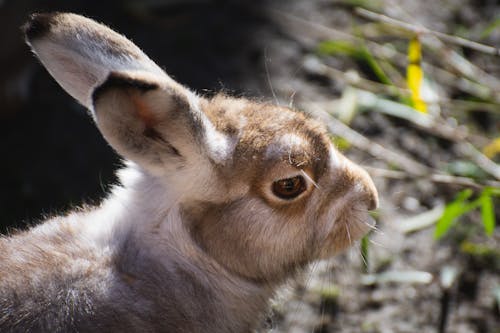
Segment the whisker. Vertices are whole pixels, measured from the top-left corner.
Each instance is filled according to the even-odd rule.
[[[347,235],[348,237],[349,245],[352,245],[352,241],[350,233],[349,224],[345,222],[344,221],[344,226],[346,230]]]
[[[298,167],[302,166],[303,165],[307,163],[304,161],[301,162],[295,165]]]
[[[384,232],[379,228],[375,225],[371,225],[371,224],[363,220],[361,220],[362,223],[368,227],[374,232],[380,234],[384,234]]]
[[[376,246],[380,247],[384,249],[390,249],[386,246],[385,246],[382,244],[371,239],[369,239],[369,242]]]
[[[289,108],[293,108],[295,93],[296,95],[296,91],[293,91],[291,95],[290,96]]]
[[[320,186],[303,170],[301,170],[301,172],[305,178],[309,180],[313,185],[314,186],[319,190],[321,190]]]
[[[368,267],[368,262],[367,260],[363,255],[361,251],[362,250],[358,250],[360,256],[363,262],[364,266],[364,267]]]
[[[273,97],[277,106],[280,106],[280,104],[274,90],[271,78],[270,79],[270,74],[268,66],[268,60],[270,61],[267,56],[267,46],[264,50],[264,63],[266,74],[266,78]]]

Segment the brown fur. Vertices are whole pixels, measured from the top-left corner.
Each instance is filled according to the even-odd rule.
[[[5,332],[250,332],[257,326],[275,289],[315,260],[330,257],[364,235],[369,228],[367,210],[377,207],[377,192],[368,174],[336,151],[322,125],[289,108],[221,95],[208,99],[197,96],[171,79],[138,48],[124,37],[93,21],[74,14],[55,13],[33,15],[26,27],[27,40],[38,57],[61,86],[90,110],[97,126],[111,146],[127,160],[127,167],[120,171],[121,183],[100,206],[81,210],[46,221],[29,230],[0,239],[0,331]],[[301,177],[304,185],[294,197],[280,198],[272,189],[276,182]]]

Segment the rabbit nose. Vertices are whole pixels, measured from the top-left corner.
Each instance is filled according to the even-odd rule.
[[[379,204],[378,193],[371,177],[364,169],[350,161],[349,162],[349,169],[354,177],[354,186],[359,194],[360,194],[362,199],[366,202],[368,210],[373,210],[377,209]]]
[[[361,190],[368,203],[367,208],[369,210],[374,210],[378,208],[379,204],[378,193],[372,179],[368,173],[363,169],[359,167],[359,179],[358,181],[361,187]]]
[[[374,210],[378,208],[379,204],[378,192],[377,191],[374,184],[372,179],[365,170],[365,178],[363,181],[365,184],[365,191],[367,194],[369,199],[368,200],[369,204],[368,205],[368,210]]]

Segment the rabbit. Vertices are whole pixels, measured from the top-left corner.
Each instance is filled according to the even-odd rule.
[[[177,83],[130,41],[107,27],[88,18],[70,13],[41,13],[32,15],[24,27],[26,40],[34,53],[62,88],[86,108],[105,139],[124,160],[124,168],[118,171],[119,182],[99,206],[78,209],[0,239],[0,332],[251,332],[258,327],[277,288],[316,260],[330,258],[367,233],[373,222],[368,213],[378,206],[378,193],[368,173],[346,158],[333,146],[323,125],[290,108],[219,94],[209,98],[200,96]]]

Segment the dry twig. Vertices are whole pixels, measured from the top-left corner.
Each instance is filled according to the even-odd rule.
[[[367,138],[349,127],[326,112],[316,107],[314,103],[308,103],[304,106],[311,115],[323,121],[331,132],[344,138],[359,149],[367,152],[373,156],[384,160],[388,163],[397,165],[408,172],[414,175],[424,175],[429,173],[430,169],[429,167],[412,159],[401,152],[396,152],[386,148],[379,144]]]
[[[314,49],[320,39],[340,39],[364,45],[378,58],[387,59],[399,66],[404,67],[407,65],[407,55],[385,45],[363,39],[348,33],[310,21],[304,19],[300,17],[277,10],[270,10],[271,16],[276,22],[284,27],[283,32],[307,48]],[[441,81],[447,82],[457,89],[485,99],[491,98],[500,103],[500,96],[489,87],[481,83],[475,82],[463,76],[458,75],[452,72],[430,64],[426,63],[423,66],[426,72],[431,73]]]
[[[401,21],[385,15],[373,12],[363,8],[358,7],[355,9],[355,13],[365,18],[389,24],[399,27],[417,34],[427,34],[435,36],[444,41],[465,47],[481,52],[495,56],[500,56],[500,49],[494,47],[469,40],[461,37],[450,35],[429,29],[422,26],[418,26],[405,22]]]
[[[488,173],[494,176],[495,178],[500,180],[500,165],[494,162],[479,151],[471,144],[467,142],[463,142],[458,144],[458,148],[459,152],[471,159],[476,164],[482,169]]]
[[[308,57],[304,62],[304,68],[309,71],[342,81],[356,88],[363,89],[358,91],[360,107],[371,109],[375,111],[405,119],[419,128],[428,134],[454,142],[461,142],[472,137],[464,128],[451,126],[443,119],[436,116],[432,116],[420,113],[408,106],[386,99],[379,97],[374,94],[385,94],[395,96],[406,96],[409,91],[397,87],[376,82],[347,73],[321,63],[317,58]],[[474,143],[481,145],[486,144],[489,140],[476,135],[473,138]]]
[[[437,173],[424,175],[416,178],[416,176],[410,173],[402,171],[384,169],[367,166],[362,167],[367,170],[373,177],[381,177],[402,180],[415,180],[426,179],[436,183],[440,183],[474,188],[480,190],[487,186],[500,187],[500,182],[492,180],[487,180],[483,182],[477,182],[470,178]]]

